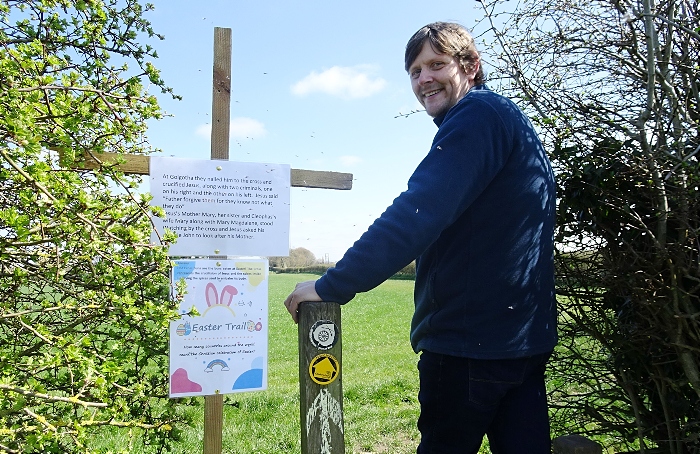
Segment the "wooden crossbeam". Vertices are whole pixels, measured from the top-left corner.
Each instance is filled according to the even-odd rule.
[[[114,165],[117,170],[130,174],[150,175],[150,156],[142,155],[122,155],[115,153],[100,153],[98,154],[86,154],[81,162],[73,168],[77,170],[94,170],[99,168],[104,165],[108,166]],[[291,187],[317,188],[343,190],[348,190],[352,189],[352,184],[353,174],[347,173],[298,169],[291,169]]]

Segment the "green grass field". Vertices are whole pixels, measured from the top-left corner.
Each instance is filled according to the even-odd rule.
[[[419,414],[417,356],[409,346],[410,321],[413,311],[413,280],[389,280],[370,292],[360,295],[342,308],[344,421],[346,453],[359,454],[414,454],[419,438],[416,423]],[[223,448],[224,454],[300,454],[299,398],[297,328],[282,303],[298,282],[318,278],[311,274],[271,274],[269,289],[269,331],[268,390],[259,392],[224,395]],[[190,427],[181,427],[181,440],[173,446],[172,453],[202,453],[204,398],[189,398],[180,400],[182,409],[194,422]],[[143,442],[138,431],[128,432],[105,428],[96,434],[89,449],[93,452],[118,454],[152,452],[143,448]],[[486,439],[480,453],[490,453]],[[550,382],[549,386],[570,386],[570,384]]]

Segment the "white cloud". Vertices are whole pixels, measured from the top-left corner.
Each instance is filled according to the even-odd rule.
[[[292,86],[291,89],[292,93],[299,96],[305,96],[312,93],[317,92],[328,94],[345,99],[351,99],[368,97],[382,90],[386,86],[386,81],[380,77],[373,77],[374,68],[368,65],[359,65],[352,67],[345,67],[335,66],[319,73],[314,71]]]
[[[238,117],[231,120],[230,131],[232,137],[237,138],[256,138],[263,137],[267,132],[263,123],[253,119],[244,117]]]
[[[211,134],[211,125],[209,124],[203,124],[199,126],[198,126],[195,132],[196,135],[203,137],[209,138]]]
[[[257,120],[245,117],[237,117],[230,120],[230,134],[231,138],[259,138],[265,136],[267,132],[263,123],[262,123]],[[196,129],[196,134],[208,138],[211,136],[211,124],[203,124]]]
[[[344,155],[339,158],[343,166],[350,167],[351,167],[362,162],[362,158],[352,155]]]

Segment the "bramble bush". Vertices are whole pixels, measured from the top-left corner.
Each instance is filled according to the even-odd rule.
[[[555,432],[613,436],[618,448],[675,454],[700,453],[700,266],[699,262],[700,204],[700,26],[700,3],[675,0],[607,1],[555,0],[551,2],[526,1],[515,6],[496,0],[481,2],[489,32],[495,37],[485,49],[495,67],[493,82],[522,103],[536,123],[555,168],[558,186],[557,282],[561,313],[561,344],[552,362],[552,379],[569,385],[553,391]]]

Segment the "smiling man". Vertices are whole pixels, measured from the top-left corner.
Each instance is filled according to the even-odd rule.
[[[420,354],[419,368],[421,413],[417,424],[422,436],[417,453],[463,454],[477,453],[486,434],[493,454],[550,453],[549,423],[544,378],[545,365],[557,341],[553,257],[555,186],[550,163],[530,121],[514,103],[486,88],[479,55],[471,35],[459,24],[438,22],[422,27],[408,42],[404,60],[414,94],[438,127],[431,149],[408,181],[408,187],[328,272],[318,280],[300,283],[284,302],[294,321],[301,301],[349,302],[357,293],[371,290],[416,258],[415,307],[410,336],[413,349]]]
[[[436,40],[435,44],[429,39],[418,41],[423,35],[412,38],[417,42],[409,44],[410,53],[407,57],[407,65],[406,69],[410,76],[413,92],[430,117],[437,117],[446,114],[449,109],[465,96],[474,85],[483,83],[483,73],[477,51],[467,53],[461,60],[450,54],[435,49],[442,48],[447,44]],[[473,48],[473,43],[464,42],[465,48]]]

